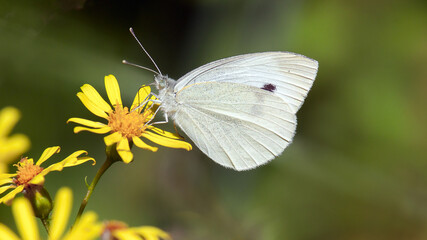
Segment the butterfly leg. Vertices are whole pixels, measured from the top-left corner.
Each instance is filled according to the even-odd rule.
[[[164,121],[160,121],[152,123],[150,123],[154,118],[154,117],[158,111],[159,111],[160,107],[156,110],[155,114],[154,114],[152,119],[145,124],[145,125],[150,124],[148,125],[161,124],[162,124],[170,122],[168,121],[168,117],[166,113],[164,113],[164,117],[165,119]]]
[[[132,109],[131,110],[131,111],[135,111],[142,107],[150,101],[153,100],[149,98],[154,94],[151,93],[149,94],[148,94],[142,102],[141,104],[140,104],[136,107]]]

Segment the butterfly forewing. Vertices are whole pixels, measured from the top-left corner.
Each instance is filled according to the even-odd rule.
[[[238,83],[269,91],[281,98],[288,104],[291,112],[296,113],[301,106],[306,96],[312,85],[317,73],[318,65],[317,61],[298,54],[287,52],[263,52],[241,55],[227,58],[212,62],[202,66],[190,72],[178,80],[174,88],[174,92],[178,92],[185,87],[192,86],[197,83],[209,82],[224,83],[222,82]]]

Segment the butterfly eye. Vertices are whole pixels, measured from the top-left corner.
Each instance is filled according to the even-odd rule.
[[[266,91],[274,92],[276,90],[276,86],[270,83],[269,84],[265,84],[261,89],[268,90]]]
[[[166,78],[165,80],[164,76],[160,75],[157,75],[155,78],[155,83],[157,88],[160,89],[164,89],[166,86]]]

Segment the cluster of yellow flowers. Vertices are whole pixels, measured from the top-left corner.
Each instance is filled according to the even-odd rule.
[[[188,150],[192,149],[191,145],[183,140],[178,134],[171,133],[155,127],[150,124],[154,116],[157,105],[152,103],[155,97],[150,95],[151,90],[149,86],[141,86],[130,108],[123,106],[118,82],[113,75],[105,76],[105,87],[111,105],[107,103],[91,85],[85,84],[77,95],[86,108],[95,115],[105,119],[107,123],[97,122],[80,118],[72,118],[67,121],[83,125],[74,127],[74,133],[88,131],[99,134],[108,134],[104,139],[107,157],[89,187],[86,196],[83,200],[75,221],[70,230],[66,232],[66,228],[70,215],[72,203],[72,191],[66,187],[61,188],[56,195],[55,201],[52,201],[48,192],[44,187],[46,175],[53,171],[61,171],[66,167],[73,167],[89,161],[96,163],[94,158],[87,156],[87,152],[83,150],[76,151],[61,161],[46,167],[40,166],[47,160],[55,154],[60,152],[60,146],[46,148],[35,164],[33,158],[21,157],[19,161],[12,165],[18,169],[15,173],[7,173],[8,165],[14,161],[27,151],[30,145],[30,140],[23,134],[8,135],[21,116],[19,111],[12,107],[6,107],[0,111],[0,204],[12,205],[12,210],[20,237],[2,223],[0,223],[0,239],[40,239],[39,231],[35,217],[39,218],[45,227],[50,239],[84,240],[89,239],[145,239],[150,240],[171,239],[167,233],[155,227],[145,226],[132,228],[121,222],[115,221],[101,222],[97,220],[97,215],[92,212],[83,213],[86,205],[99,179],[112,163],[120,161],[128,163],[134,159],[130,148],[134,145],[140,148],[156,152],[157,148],[142,142],[141,137],[163,146]],[[21,192],[25,197],[15,198]]]

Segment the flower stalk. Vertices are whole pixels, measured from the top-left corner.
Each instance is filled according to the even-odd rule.
[[[97,172],[96,176],[94,178],[88,188],[88,190],[81,204],[73,226],[77,224],[80,219],[81,215],[82,215],[87,204],[98,182],[102,176],[113,163],[116,162],[108,153],[107,156],[106,160]]]

